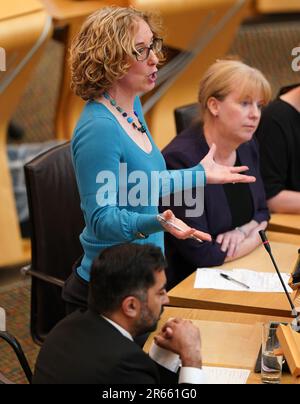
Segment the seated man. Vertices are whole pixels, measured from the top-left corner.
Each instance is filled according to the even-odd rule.
[[[38,356],[33,379],[33,384],[107,384],[116,383],[121,384],[178,383],[178,375],[171,371],[155,362],[155,357],[151,358],[132,339],[146,332],[154,331],[163,310],[163,306],[169,302],[165,289],[166,279],[164,270],[166,263],[160,249],[152,245],[125,244],[106,249],[95,260],[92,267],[88,306],[88,311],[79,310],[66,317],[50,332]],[[154,353],[162,347],[179,355],[182,365],[179,376],[179,383],[200,383],[202,375],[201,366],[200,337],[199,330],[189,321],[177,319],[170,319],[155,340],[157,345]]]
[[[300,84],[282,95],[276,100],[269,104],[263,112],[260,125],[257,132],[257,137],[260,144],[261,170],[267,196],[269,209],[275,213],[289,213],[300,214],[300,165],[299,161],[300,147]]]

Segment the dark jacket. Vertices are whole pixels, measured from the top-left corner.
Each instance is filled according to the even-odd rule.
[[[221,252],[220,245],[215,242],[198,243],[192,240],[179,240],[167,234],[165,238],[166,255],[168,262],[168,288],[173,286],[200,267],[208,267],[222,265],[226,257],[226,253]],[[204,212],[201,217],[187,218],[185,212],[187,208],[184,204],[180,207],[172,205],[170,207],[176,216],[180,218],[192,227],[211,234],[213,238],[220,234],[232,230],[232,216],[223,185],[207,185],[204,190]],[[162,151],[167,164],[168,169],[174,169],[185,168],[194,166],[202,160],[208,152],[209,148],[205,138],[201,124],[196,124],[187,129],[173,139],[169,145]],[[241,164],[249,167],[248,175],[256,176],[256,182],[249,185],[253,203],[254,214],[252,219],[259,223],[265,220],[269,220],[269,214],[259,167],[259,159],[257,145],[254,139],[238,147],[237,153]]]
[[[114,326],[97,314],[90,311],[76,311],[64,319],[51,331],[41,349],[37,361],[33,379],[33,384],[131,384],[176,383],[178,379],[177,375],[157,365],[138,345],[122,335]]]
[[[256,133],[260,146],[260,156],[262,177],[264,181],[267,199],[273,198],[284,190],[300,192],[300,164],[299,160],[300,146],[300,113],[290,104],[280,99],[270,103],[263,111],[259,127]]]

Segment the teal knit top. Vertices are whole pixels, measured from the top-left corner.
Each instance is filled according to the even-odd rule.
[[[192,172],[191,184],[184,183],[184,188],[205,185],[205,176],[203,168],[200,164],[193,168],[186,170],[167,171],[164,159],[151,137],[143,116],[140,100],[136,98],[134,106],[140,120],[148,130],[142,136],[148,136],[152,146],[152,151],[146,154],[126,133],[115,117],[104,105],[94,101],[87,102],[75,129],[72,141],[72,155],[85,223],[80,239],[84,252],[84,256],[80,265],[77,269],[78,274],[85,280],[89,281],[91,264],[94,258],[105,248],[127,242],[143,243],[151,243],[159,247],[164,251],[164,238],[163,229],[157,218],[159,197],[164,196],[169,192],[175,192],[178,176],[182,177],[186,171]],[[158,183],[155,179],[154,173],[166,174],[162,178],[172,178],[171,187],[163,180]],[[150,237],[141,239],[141,233]]]

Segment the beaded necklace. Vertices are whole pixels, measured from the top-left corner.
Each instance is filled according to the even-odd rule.
[[[117,105],[116,101],[107,93],[109,92],[104,92],[103,95],[118,112],[122,115],[124,119],[126,119],[129,124],[133,124],[132,125],[134,129],[140,131],[138,132],[145,133],[146,131],[146,129],[144,125],[140,120],[136,111],[134,111],[134,113],[140,125],[140,127],[137,126],[132,117],[128,116],[127,112],[122,109],[121,107]]]

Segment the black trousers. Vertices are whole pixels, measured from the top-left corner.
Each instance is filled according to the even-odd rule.
[[[74,263],[72,273],[66,281],[62,291],[62,297],[66,304],[66,314],[70,314],[78,309],[87,309],[88,305],[88,292],[89,286],[88,288],[89,283],[79,276],[77,272],[77,269],[80,264],[82,257],[81,257]]]

